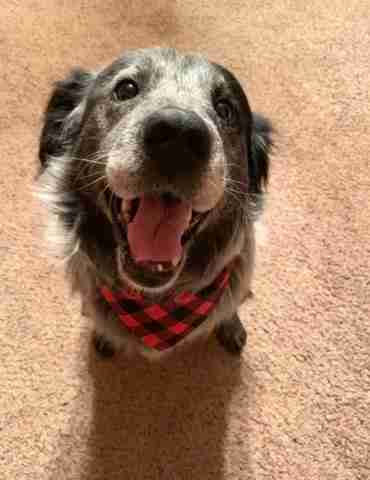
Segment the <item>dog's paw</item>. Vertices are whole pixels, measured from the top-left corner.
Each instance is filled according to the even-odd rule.
[[[104,358],[110,358],[114,356],[115,352],[115,350],[112,344],[107,340],[106,340],[104,336],[96,334],[94,334],[93,341],[96,350],[99,355]]]
[[[247,333],[237,314],[231,320],[223,322],[218,328],[216,332],[217,339],[220,343],[229,353],[234,354],[240,354],[245,346],[247,338]]]

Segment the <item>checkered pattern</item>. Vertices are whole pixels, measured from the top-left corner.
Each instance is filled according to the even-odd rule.
[[[101,287],[100,291],[105,300],[109,303],[125,327],[148,347],[158,350],[165,350],[175,345],[196,328],[203,323],[219,301],[229,282],[229,272],[225,268],[212,284],[196,294],[189,291],[182,292],[181,294],[170,296],[161,304],[152,303],[136,292],[126,289],[115,293],[106,287]]]

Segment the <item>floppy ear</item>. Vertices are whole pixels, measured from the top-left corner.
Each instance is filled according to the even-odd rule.
[[[74,141],[78,135],[81,127],[82,111],[75,115],[70,115],[82,101],[94,77],[94,75],[81,69],[74,69],[65,80],[56,83],[47,106],[44,117],[44,123],[40,139],[39,152],[39,158],[41,163],[42,169],[46,168],[48,156],[61,156]]]
[[[272,139],[273,129],[270,121],[259,114],[253,113],[252,116],[251,143],[249,161],[249,166],[250,188],[252,193],[262,193],[263,189],[268,183],[270,161],[269,157],[273,144]]]

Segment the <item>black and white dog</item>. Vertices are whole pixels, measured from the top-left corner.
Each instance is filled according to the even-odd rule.
[[[236,310],[248,296],[254,261],[254,222],[262,207],[264,189],[268,176],[272,129],[269,121],[251,112],[246,96],[237,80],[228,70],[197,55],[183,55],[172,49],[153,48],[129,52],[98,73],[75,69],[68,78],[56,84],[46,110],[39,151],[41,169],[37,180],[39,193],[49,209],[49,238],[65,262],[73,290],[81,293],[83,312],[95,320],[96,346],[101,353],[109,354],[121,347],[137,347],[145,353],[169,350],[207,331],[215,330],[218,338],[229,352],[239,353],[245,344],[246,334]]]

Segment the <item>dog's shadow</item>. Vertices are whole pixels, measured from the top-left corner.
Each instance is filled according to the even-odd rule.
[[[120,355],[112,361],[101,360],[91,346],[89,353],[89,371],[93,380],[93,400],[91,425],[83,430],[89,430],[89,438],[85,439],[88,447],[79,476],[80,480],[116,480],[120,479],[141,480],[207,479],[220,480],[225,478],[225,459],[224,444],[230,412],[230,401],[236,386],[248,390],[248,385],[240,385],[241,360],[226,353],[213,339],[206,342],[201,342],[158,363],[149,362],[137,357],[128,359]],[[66,475],[66,469],[61,466],[59,457],[59,466],[57,478],[61,478],[61,469]],[[247,458],[243,458],[244,465],[249,463]],[[243,411],[242,415],[248,417],[248,411]],[[64,465],[73,460],[66,458]],[[247,390],[242,395],[249,395]],[[73,417],[77,419],[76,411]]]

